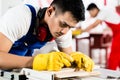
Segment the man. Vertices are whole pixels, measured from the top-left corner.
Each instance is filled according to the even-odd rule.
[[[80,0],[54,0],[48,8],[38,9],[38,7],[34,7],[30,5],[20,5],[16,7],[11,9],[1,18],[0,23],[0,68],[3,69],[23,68],[24,67],[32,68],[36,70],[59,70],[64,66],[71,66],[70,62],[74,61],[70,58],[72,57],[76,63],[77,64],[77,68],[82,69],[81,65],[84,65],[83,69],[87,71],[91,71],[93,67],[93,61],[86,56],[82,54],[80,54],[76,52],[72,53],[71,44],[71,37],[70,28],[74,27],[78,21],[80,21],[84,20],[84,6],[82,1]],[[53,52],[46,54],[38,54],[38,55],[34,57],[30,57],[33,53],[34,49],[39,49],[44,46],[47,42],[52,40],[55,39],[60,51],[63,51],[61,52]],[[76,56],[80,56],[82,58],[77,58],[75,59]],[[37,16],[35,15],[37,12]],[[78,59],[79,61],[75,60]],[[88,65],[88,66],[84,66],[86,65]],[[65,55],[68,54],[70,55]]]
[[[93,17],[97,17],[97,19],[94,23],[90,25],[84,30],[83,29],[83,33],[85,31],[89,31],[93,28],[94,28],[99,24],[102,22],[105,22],[111,29],[113,33],[113,37],[111,51],[110,56],[108,62],[108,68],[111,69],[116,70],[118,66],[119,68],[120,66],[120,40],[119,42],[120,38],[120,17],[119,13],[117,13],[118,11],[118,7],[116,12],[116,9],[115,8],[105,9],[101,10],[95,5],[97,4],[91,3],[88,7],[87,9],[89,12],[92,18]]]

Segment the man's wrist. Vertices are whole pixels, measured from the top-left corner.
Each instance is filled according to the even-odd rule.
[[[26,68],[32,68],[33,67],[33,63],[34,57],[28,57],[28,60],[26,64],[25,65]]]

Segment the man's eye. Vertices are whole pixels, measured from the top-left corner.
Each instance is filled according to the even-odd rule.
[[[68,27],[68,25],[64,23],[61,25],[64,27]]]
[[[71,27],[69,28],[74,29],[76,27]]]
[[[68,25],[64,23],[60,23],[60,26],[63,28],[70,27]]]

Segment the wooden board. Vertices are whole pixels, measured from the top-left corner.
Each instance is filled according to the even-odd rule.
[[[82,71],[75,71],[74,69],[70,68],[66,68],[62,69],[62,70],[57,72],[53,72],[53,75],[54,73],[56,77],[61,78],[75,77],[83,77],[96,76],[100,75],[100,72],[97,71],[87,72],[80,70]]]
[[[60,79],[66,78],[77,77],[85,77],[96,76],[100,75],[100,72],[96,71],[91,72],[79,71],[75,72],[74,69],[70,68],[65,68],[60,71],[37,71],[30,69],[28,69],[24,68],[21,73],[22,74],[23,73],[28,76],[39,78],[41,79],[42,77],[42,80],[54,80],[55,76],[56,77]]]

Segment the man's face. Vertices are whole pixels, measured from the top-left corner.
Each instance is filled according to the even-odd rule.
[[[98,9],[95,8],[89,11],[91,17],[96,17],[98,13]]]
[[[59,14],[58,12],[57,15],[55,10],[52,10],[50,14],[51,15],[47,14],[49,15],[47,18],[46,22],[49,27],[49,29],[53,37],[56,38],[65,34],[71,29],[69,28],[73,28],[76,24],[77,23],[75,19],[73,18],[71,13],[69,12],[65,12],[64,14],[62,13]]]

